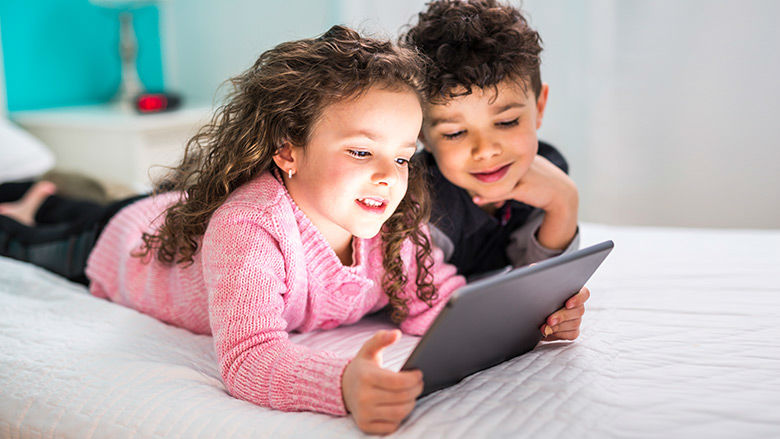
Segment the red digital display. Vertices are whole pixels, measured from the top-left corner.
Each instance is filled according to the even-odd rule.
[[[159,94],[148,94],[140,96],[137,100],[137,107],[139,111],[143,113],[148,112],[154,112],[161,111],[166,109],[168,105],[168,101],[165,95]]]

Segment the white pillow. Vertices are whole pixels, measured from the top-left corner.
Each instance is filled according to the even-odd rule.
[[[48,149],[37,139],[5,118],[0,115],[0,183],[35,178],[49,170],[55,165],[55,159],[53,153]]]

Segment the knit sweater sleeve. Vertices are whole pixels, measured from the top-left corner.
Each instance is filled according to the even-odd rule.
[[[408,264],[410,268],[407,283],[403,293],[408,300],[409,315],[400,325],[403,332],[414,335],[422,335],[427,329],[455,291],[466,283],[464,278],[457,274],[456,267],[445,262],[442,250],[436,247],[432,247],[432,266],[430,270],[436,290],[436,294],[432,307],[417,297],[416,277],[418,268],[414,256],[414,248],[409,244],[407,248],[409,259]]]
[[[341,376],[349,360],[327,352],[313,350],[293,343],[288,339],[287,324],[283,316],[285,303],[284,296],[288,291],[285,259],[274,227],[273,218],[247,209],[228,209],[218,210],[212,218],[203,239],[203,271],[209,294],[209,317],[221,374],[228,392],[235,397],[263,406],[285,411],[315,411],[338,415],[346,414],[341,391]]]

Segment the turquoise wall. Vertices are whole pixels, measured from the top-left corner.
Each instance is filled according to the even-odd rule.
[[[103,103],[113,96],[119,84],[121,66],[118,50],[119,28],[117,11],[92,5],[88,0],[0,0],[0,33],[5,74],[7,107],[11,111]],[[139,47],[137,64],[140,78],[146,89],[158,90],[164,87],[159,27],[159,12],[156,6],[146,6],[133,11],[135,28]]]

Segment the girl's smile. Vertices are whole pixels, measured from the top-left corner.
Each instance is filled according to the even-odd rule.
[[[385,211],[388,203],[385,199],[374,197],[367,197],[363,198],[356,199],[356,203],[361,207],[367,211],[372,213],[379,214],[383,214]]]

